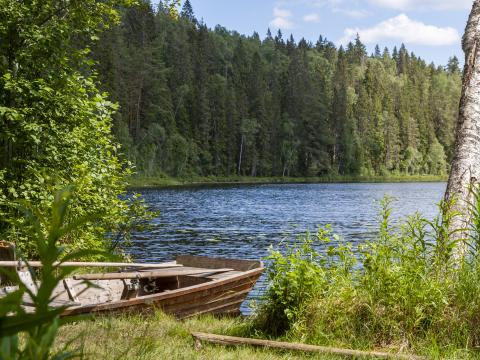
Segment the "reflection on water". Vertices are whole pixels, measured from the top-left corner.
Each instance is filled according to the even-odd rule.
[[[177,254],[203,255],[252,259],[258,259],[266,256],[269,246],[283,241],[292,241],[294,235],[308,230],[315,231],[317,227],[331,224],[335,233],[352,242],[361,242],[375,235],[377,224],[378,202],[387,194],[398,199],[394,206],[393,216],[396,220],[418,211],[428,218],[433,218],[436,214],[436,204],[441,199],[446,187],[445,183],[393,183],[377,184],[302,184],[235,186],[199,187],[141,190],[140,192],[148,205],[154,210],[159,210],[161,214],[153,223],[153,227],[148,233],[134,234],[133,245],[129,250],[135,260],[141,262],[155,262],[174,259]],[[261,280],[254,296],[263,285]]]

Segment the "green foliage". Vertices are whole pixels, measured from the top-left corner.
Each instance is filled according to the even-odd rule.
[[[473,354],[480,341],[478,314],[480,310],[480,264],[478,254],[479,197],[478,192],[471,207],[473,223],[469,239],[453,240],[450,224],[456,215],[451,209],[452,203],[442,202],[439,206],[439,214],[433,221],[429,221],[416,214],[399,224],[393,224],[391,220],[392,199],[386,198],[381,202],[380,225],[376,239],[357,246],[336,239],[337,243],[331,244],[332,237],[329,229],[319,231],[317,238],[320,242],[314,246],[310,235],[303,236],[300,243],[277,250],[272,250],[267,265],[269,287],[257,317],[257,324],[267,333],[276,335],[286,333],[291,337],[299,337],[309,342],[320,344],[364,348],[387,348],[421,353],[435,357],[466,357]],[[466,241],[471,251],[461,260],[455,256],[453,251],[458,241]]]
[[[76,269],[72,267],[60,267],[59,263],[91,255],[94,251],[82,251],[66,252],[66,248],[61,245],[63,238],[71,235],[76,229],[99,215],[91,213],[85,217],[74,216],[73,218],[69,215],[74,198],[74,192],[68,188],[55,195],[49,214],[45,216],[40,213],[41,208],[32,206],[28,204],[15,206],[18,210],[24,214],[26,224],[30,225],[29,239],[35,246],[42,265],[38,273],[32,268],[27,268],[34,282],[40,284],[33,288],[27,287],[19,278],[17,273],[13,272],[9,273],[11,280],[19,286],[17,290],[0,299],[0,358],[6,360],[29,359],[33,360],[54,359],[67,359],[75,357],[78,353],[64,349],[53,353],[51,349],[55,340],[58,329],[63,323],[58,316],[64,311],[65,307],[52,308],[48,305],[54,298],[54,290],[59,283]],[[31,298],[34,309],[34,313],[27,313],[22,306],[24,296]],[[28,260],[18,253],[20,259],[28,264]]]
[[[340,238],[332,233],[331,226],[324,228],[319,228],[314,237],[309,233],[298,238],[293,245],[286,244],[281,251],[270,248],[270,254],[267,258],[267,279],[269,285],[259,310],[257,325],[273,335],[280,335],[294,326],[298,326],[306,311],[305,307],[317,298],[323,296],[331,284],[338,279],[349,279],[356,263],[351,245],[339,243]],[[324,253],[316,249],[323,248]]]
[[[210,29],[195,17],[191,2],[185,1],[179,19],[173,20],[163,7],[156,11],[147,1],[142,0],[139,6],[124,10],[121,25],[106,32],[92,52],[103,86],[121,106],[114,129],[130,160],[135,163],[140,176],[152,176],[163,173],[182,178],[190,176],[275,176],[310,177],[344,175],[364,175],[369,176],[445,174],[452,155],[461,84],[458,60],[452,59],[446,69],[429,65],[402,46],[392,57],[387,48],[381,55],[368,56],[359,38],[345,48],[338,48],[321,36],[315,45],[303,39],[285,41],[280,31],[274,38],[269,31],[263,41],[257,33],[245,36],[220,26]]]
[[[268,265],[266,274],[269,285],[266,295],[268,301],[263,304],[261,313],[265,316],[259,319],[263,324],[268,325],[276,335],[288,329],[291,324],[298,320],[303,304],[309,302],[321,288],[322,268],[317,261],[321,256],[313,247],[314,241],[308,233],[304,239],[292,246],[286,245],[284,254],[271,248],[269,257],[267,259]],[[315,239],[321,242],[329,242],[328,231],[320,230]]]
[[[182,0],[163,0],[165,1],[160,1],[158,6],[161,7],[162,7],[167,10],[172,18],[177,18],[179,14],[178,13],[178,6],[180,5],[181,1]]]
[[[90,50],[88,45],[102,32],[119,21],[118,7],[132,5],[131,0],[39,1],[19,2],[7,0],[0,0],[0,135],[0,237],[16,243],[25,256],[32,258],[39,255],[28,237],[28,226],[17,210],[10,205],[22,200],[37,204],[40,213],[46,213],[53,199],[52,195],[67,184],[75,184],[77,190],[71,204],[72,212],[77,216],[83,216],[92,211],[103,213],[101,217],[76,229],[72,236],[60,239],[68,249],[107,249],[111,244],[104,234],[122,232],[131,215],[129,203],[121,198],[125,192],[126,176],[131,175],[131,165],[123,160],[119,147],[111,134],[112,117],[118,107],[107,99],[107,95],[98,90],[96,74],[92,70],[93,63],[88,57]]]
[[[428,169],[428,173],[436,175],[442,175],[447,173],[447,168],[446,155],[444,149],[440,143],[436,139],[431,145],[430,150],[426,158]]]

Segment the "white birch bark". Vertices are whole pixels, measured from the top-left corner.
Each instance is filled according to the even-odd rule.
[[[458,211],[460,215],[454,220],[451,230],[467,229],[470,222],[468,204],[472,200],[470,188],[477,185],[480,179],[480,0],[475,0],[469,18],[463,39],[463,48],[465,55],[465,63],[462,87],[462,94],[457,125],[454,157],[445,198],[448,201],[455,199],[454,211]],[[458,245],[457,253],[461,255],[466,251],[466,245]],[[454,238],[463,238],[466,233],[462,231],[453,235]]]

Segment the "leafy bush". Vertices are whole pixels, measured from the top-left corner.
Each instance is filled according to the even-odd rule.
[[[333,247],[330,229],[320,229],[314,242],[309,234],[301,238],[300,242],[280,250],[272,250],[267,263],[267,274],[270,284],[257,317],[257,325],[265,332],[276,335],[283,334],[304,339],[314,343],[365,348],[393,348],[399,350],[411,350],[432,355],[443,354],[461,349],[473,349],[480,345],[480,254],[478,244],[480,225],[480,195],[472,206],[473,225],[468,239],[455,241],[449,227],[456,214],[451,211],[452,203],[442,202],[439,206],[440,213],[434,221],[429,221],[418,214],[411,216],[400,225],[393,225],[391,219],[391,199],[383,199],[378,236],[373,240],[357,246],[341,242]],[[463,258],[456,256],[454,250],[458,241],[466,241],[471,251]]]
[[[313,247],[313,241],[308,233],[301,243],[293,246],[286,246],[286,253],[284,254],[271,248],[270,255],[267,259],[269,265],[267,268],[267,278],[270,284],[266,295],[268,300],[263,306],[263,310],[261,321],[269,326],[272,331],[276,334],[288,329],[289,325],[297,320],[302,306],[306,302],[314,296],[319,288],[319,279],[322,279],[321,273],[322,267],[316,262],[320,255]]]
[[[306,306],[320,296],[329,286],[333,279],[343,277],[348,278],[355,263],[352,247],[348,244],[342,244],[335,246],[331,243],[340,241],[338,237],[332,234],[331,226],[324,228],[319,228],[315,235],[308,233],[304,236],[299,237],[293,245],[286,244],[282,252],[271,247],[270,254],[267,258],[267,278],[269,285],[262,303],[257,321],[261,327],[274,335],[278,335],[290,329],[296,322],[300,321]],[[315,248],[320,247],[327,248],[326,253],[320,252]]]
[[[24,200],[37,204],[40,212],[47,212],[56,192],[69,184],[75,184],[77,189],[71,205],[76,215],[83,216],[93,210],[104,215],[96,220],[77,228],[71,237],[65,237],[61,241],[72,249],[107,249],[110,245],[105,233],[120,232],[129,221],[132,209],[124,198],[127,177],[132,173],[132,166],[123,160],[120,148],[111,134],[112,116],[118,107],[107,100],[107,95],[99,91],[92,61],[88,59],[89,45],[101,32],[119,21],[119,6],[134,4],[129,0],[89,0],[75,1],[62,4],[57,1],[38,0],[18,3],[7,0],[0,0],[0,146],[2,150],[0,158],[0,238],[14,242],[25,254],[32,258],[38,255],[29,237],[24,220],[12,204]]]

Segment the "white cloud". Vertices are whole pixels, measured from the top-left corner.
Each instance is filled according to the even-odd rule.
[[[310,8],[316,8],[327,9],[335,13],[341,14],[355,19],[364,18],[371,15],[371,11],[365,10],[366,5],[365,2],[370,1],[376,1],[374,0],[277,0],[276,3],[280,6],[302,6]]]
[[[276,29],[290,29],[294,27],[294,23],[288,19],[279,17],[276,18],[275,18],[270,22],[270,26]]]
[[[293,16],[292,12],[288,10],[279,8],[275,6],[273,10],[273,14],[274,18],[270,21],[270,26],[277,29],[289,29],[293,28],[295,24],[293,22],[290,18]]]
[[[333,9],[334,12],[338,12],[346,15],[351,18],[355,19],[359,19],[367,17],[371,15],[371,14],[369,11],[365,10],[360,10],[350,9],[352,10],[346,9]]]
[[[443,28],[425,24],[411,19],[406,14],[402,14],[384,21],[370,28],[349,28],[345,29],[343,38],[338,43],[345,44],[354,39],[358,32],[362,41],[366,43],[377,43],[383,40],[394,40],[408,44],[413,44],[435,46],[451,45],[460,41],[460,36],[457,30],[451,27],[443,27]]]
[[[472,0],[369,0],[370,4],[398,10],[409,10],[413,9],[432,10],[444,10],[461,9],[465,9],[471,7],[473,2]]]
[[[316,13],[312,13],[304,16],[303,19],[306,22],[311,22],[318,23],[320,20],[320,16]]]
[[[276,4],[281,5],[286,5],[288,6],[293,5],[293,6],[297,5],[315,7],[320,7],[324,6],[327,2],[326,0],[277,0]]]
[[[283,4],[304,5],[314,7],[324,7],[349,9],[356,8],[364,8],[368,4],[402,11],[411,10],[444,10],[467,9],[471,8],[473,0],[277,0],[277,4]]]
[[[304,6],[312,8],[326,8],[335,9],[341,7],[360,7],[360,0],[277,0],[277,5],[294,6]]]
[[[273,12],[274,17],[287,18],[291,17],[292,16],[292,12],[288,10],[279,8],[278,7],[274,7]]]

